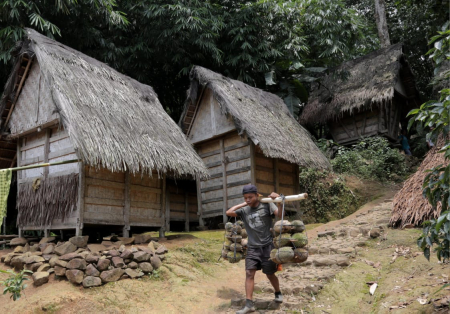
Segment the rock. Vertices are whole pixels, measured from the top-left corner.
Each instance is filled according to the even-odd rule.
[[[337,256],[336,259],[336,263],[337,265],[342,267],[349,266],[350,264],[350,259],[346,256]]]
[[[42,252],[36,251],[35,252],[31,252],[30,251],[31,255],[36,256],[42,256],[43,255]]]
[[[30,256],[26,258],[25,257],[25,262],[26,264],[30,264],[42,262],[45,262],[45,259],[43,257],[39,256],[32,255],[34,256]]]
[[[46,246],[42,252],[42,253],[46,255],[51,254],[55,253],[54,252],[54,245],[52,244],[50,244]]]
[[[55,247],[54,252],[59,255],[61,256],[72,252],[76,251],[77,248],[78,247],[70,242],[65,242],[59,246]]]
[[[342,248],[337,250],[337,253],[342,254],[350,254],[355,253],[355,249],[350,247],[346,248]]]
[[[86,268],[86,262],[84,259],[78,258],[74,258],[67,263],[66,268],[70,269],[74,269],[85,270]]]
[[[106,250],[107,249],[104,245],[100,244],[88,244],[87,246],[89,250],[89,251],[94,252],[101,252]]]
[[[114,268],[114,269],[106,271],[101,272],[100,277],[103,283],[111,282],[119,280],[122,275],[124,274],[124,270],[118,268]]]
[[[167,248],[163,245],[160,246],[160,247],[156,249],[155,253],[159,255],[160,255],[164,254],[168,252]]]
[[[348,234],[352,237],[357,237],[360,233],[359,229],[352,228],[348,230]]]
[[[37,270],[37,272],[46,272],[51,268],[50,265],[51,264],[46,263],[44,264],[42,264]]]
[[[152,241],[148,244],[148,248],[152,251],[155,252],[156,250],[155,246],[154,245],[154,241]]]
[[[118,242],[114,242],[113,245],[114,248],[119,249],[123,244],[123,242],[121,241],[116,241]]]
[[[81,255],[81,254],[74,252],[70,253],[69,253],[59,257],[60,260],[69,261],[75,258],[84,258]]]
[[[163,253],[162,255],[158,255],[161,261],[163,261],[165,259],[165,255]]]
[[[390,218],[385,218],[377,220],[376,220],[375,224],[380,225],[384,225],[389,224],[390,220]]]
[[[362,226],[364,227],[360,227],[360,233],[364,236],[368,236],[369,232],[370,232],[371,228],[370,226]]]
[[[134,243],[135,242],[135,238],[133,237],[125,238],[127,237],[118,237],[119,242],[120,241],[125,245],[130,245]]]
[[[56,241],[56,237],[46,237],[42,238],[39,242],[39,244],[46,244],[51,242],[55,242]]]
[[[86,259],[86,262],[89,263],[97,263],[99,259],[99,257],[91,254],[88,254],[85,259]]]
[[[141,262],[143,263],[139,263],[139,268],[145,273],[149,273],[153,271],[153,267],[151,263],[147,262]]]
[[[66,268],[55,265],[53,268],[55,273],[55,275],[60,276],[65,276],[66,270]]]
[[[130,248],[130,249],[132,253],[135,253],[139,251],[138,248],[137,248],[133,246]]]
[[[330,266],[336,264],[336,263],[333,259],[326,257],[322,257],[315,259],[313,262],[314,265],[319,267],[322,266]]]
[[[11,260],[15,255],[12,253],[10,253],[4,256],[3,264],[4,262],[6,265],[10,265]]]
[[[138,268],[138,264],[135,262],[130,262],[127,266],[129,267],[127,268],[134,269]]]
[[[266,308],[269,310],[276,310],[280,308],[281,304],[282,303],[278,303],[274,301],[271,301],[268,307]]]
[[[71,283],[76,284],[81,284],[83,280],[84,276],[84,272],[80,270],[76,269],[69,269],[68,271],[67,269],[65,274],[67,278]]]
[[[99,259],[99,261],[97,263],[97,268],[100,272],[101,271],[107,270],[110,265],[110,260],[106,259]]]
[[[156,256],[152,256],[150,260],[151,264],[154,269],[159,269],[162,264],[162,263],[159,257],[155,255]]]
[[[115,265],[113,266],[117,268],[121,268],[126,265],[125,264],[122,258],[121,258],[117,256],[112,258],[112,264]]]
[[[156,249],[157,249],[163,244],[161,244],[156,241],[152,241],[155,248]]]
[[[114,246],[114,243],[110,241],[103,241],[102,240],[101,245],[105,246],[105,248],[109,248]]]
[[[18,237],[20,238],[15,238],[10,241],[10,246],[18,246],[16,245],[25,246],[28,242],[28,240],[27,239],[22,237],[23,238]]]
[[[155,253],[155,252],[150,249],[151,248],[145,247],[144,248],[140,248],[141,251],[148,253],[150,257],[156,254]]]
[[[316,285],[308,285],[302,290],[309,295],[313,294],[317,294],[319,292],[320,288]]]
[[[29,243],[26,243],[23,248],[23,252],[25,253],[30,251],[30,247]]]
[[[29,264],[25,264],[24,269],[34,272],[36,272],[38,268],[42,265],[44,264],[41,262],[38,263]]]
[[[125,245],[122,244],[119,248],[118,250],[120,253],[124,253],[122,252],[126,249]]]
[[[267,309],[271,301],[272,300],[261,300],[257,299],[257,301],[256,299],[254,303],[256,308],[257,309]]]
[[[147,243],[151,241],[152,238],[150,234],[139,234],[134,236],[134,243],[137,244]]]
[[[320,232],[318,233],[318,237],[322,237],[331,236],[335,235],[335,231],[323,231],[325,232]]]
[[[13,253],[24,253],[23,250],[24,250],[23,246],[18,245],[18,247],[17,245],[13,251]]]
[[[100,274],[100,272],[96,269],[94,265],[90,264],[86,267],[86,272],[85,270],[86,276],[91,276],[98,277]]]
[[[56,265],[56,261],[60,260],[59,259],[59,257],[58,256],[54,256],[50,258],[49,263],[51,267],[54,267]]]
[[[76,236],[69,239],[69,242],[73,244],[78,248],[84,248],[86,247],[88,242],[89,236]]]
[[[135,270],[131,269],[130,270],[129,268],[125,270],[126,275],[130,277],[132,279],[141,277],[145,274],[143,272],[139,272]],[[146,264],[148,264],[147,262]]]
[[[120,253],[116,250],[111,250],[107,253],[112,257],[115,257],[120,256]]]
[[[132,250],[125,249],[120,256],[121,258],[126,259],[133,259],[134,256],[132,252],[130,251]]]
[[[144,262],[149,261],[150,255],[151,254],[141,251],[134,253],[134,255],[133,260],[139,263],[140,262]]]
[[[34,245],[30,246],[30,252],[38,252],[39,250],[39,244],[32,244]]]
[[[102,280],[98,277],[90,276],[86,276],[83,280],[83,282],[82,283],[84,288],[94,287],[99,286],[102,284]]]
[[[55,261],[55,266],[58,266],[66,268],[67,264],[67,262],[65,261],[59,260],[59,259]]]
[[[231,300],[231,306],[236,307],[241,307],[245,305],[246,299],[244,298],[236,298]]]
[[[381,233],[379,229],[372,229],[369,233],[370,237],[372,238],[376,238],[380,237]]]
[[[33,282],[36,287],[40,286],[48,282],[49,280],[49,273],[47,272],[34,272],[32,276]]]

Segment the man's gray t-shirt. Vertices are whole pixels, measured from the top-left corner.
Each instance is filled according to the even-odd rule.
[[[248,238],[248,247],[262,247],[267,245],[272,242],[272,234],[270,231],[272,224],[272,217],[274,214],[274,212],[277,208],[275,204],[271,203],[259,203],[258,207],[253,208],[249,206],[242,207],[234,212],[243,220],[245,228],[247,232]]]

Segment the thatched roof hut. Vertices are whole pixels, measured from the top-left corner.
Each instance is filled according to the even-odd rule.
[[[433,208],[432,206],[424,196],[422,192],[424,179],[428,173],[427,170],[440,165],[447,165],[450,163],[444,159],[444,154],[438,152],[443,146],[445,141],[442,137],[431,151],[429,151],[417,171],[409,179],[405,181],[401,190],[394,196],[392,214],[390,220],[390,225],[394,227],[402,227],[409,224],[420,226],[424,221],[437,218],[441,211],[440,203],[437,208]]]
[[[320,168],[325,169],[330,167],[329,162],[312,140],[310,133],[297,123],[281,98],[276,95],[248,85],[242,82],[228,78],[220,74],[196,65],[192,70],[190,76],[191,82],[185,108],[180,121],[183,130],[187,132],[191,126],[196,105],[201,96],[201,91],[206,88],[212,91],[214,99],[218,102],[222,114],[231,118],[239,135],[246,135],[254,144],[259,146],[265,155],[272,158],[280,158],[304,167]]]
[[[19,234],[24,230],[42,230],[75,229],[77,234],[82,234],[88,228],[97,231],[102,229],[112,232],[123,231],[123,235],[127,237],[131,228],[161,227],[165,224],[167,207],[166,176],[180,177],[185,176],[202,177],[207,176],[207,171],[202,161],[177,125],[164,110],[152,88],[120,73],[108,66],[73,49],[48,38],[31,29],[27,29],[27,39],[17,44],[15,65],[6,86],[0,105],[2,141],[8,141],[17,149],[2,150],[0,144],[0,160],[7,162],[2,167],[12,167],[17,160],[17,166],[28,166],[42,163],[73,160],[78,162],[44,168],[31,169],[18,171],[17,205]]]
[[[300,121],[303,125],[328,124],[335,141],[342,144],[350,144],[362,137],[382,134],[395,141],[398,131],[399,120],[404,117],[410,109],[420,105],[419,95],[414,83],[413,75],[403,55],[401,44],[396,44],[373,52],[365,56],[343,63],[321,79],[319,83],[314,84],[308,102],[303,111]]]
[[[69,134],[72,144],[80,159],[87,164],[96,167],[102,166],[112,171],[123,171],[128,170],[134,173],[157,171],[161,173],[172,172],[177,175],[205,175],[205,169],[200,159],[176,124],[165,112],[152,88],[120,73],[103,63],[46,37],[31,29],[27,29],[27,39],[17,46],[17,55],[36,59],[40,66],[39,87],[44,87],[54,103],[53,114],[59,117],[62,124]],[[24,73],[20,62],[18,62],[6,86],[0,105],[0,111],[3,112],[2,129],[18,136],[27,126],[36,124],[30,113],[19,123],[10,123],[15,113],[20,114],[12,108],[15,96],[22,91],[17,90],[19,76]],[[8,120],[9,110],[14,111]]]
[[[300,193],[298,174],[299,167],[326,169],[330,168],[329,162],[312,140],[310,135],[292,116],[281,98],[277,96],[201,67],[195,65],[190,74],[191,85],[189,89],[184,112],[181,118],[180,124],[209,170],[210,178],[206,180],[197,180],[198,211],[200,215],[200,225],[204,219],[220,216],[226,221],[225,211],[230,207],[242,201],[242,186],[251,183],[257,185],[260,193],[265,194],[275,191],[288,195]]]

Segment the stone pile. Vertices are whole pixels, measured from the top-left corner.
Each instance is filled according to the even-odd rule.
[[[25,240],[16,240],[16,242],[24,245],[17,245],[12,253],[7,254],[1,258],[2,262],[18,271],[25,269],[33,272],[32,278],[36,287],[48,282],[51,272],[60,277],[65,277],[73,284],[82,284],[85,288],[97,286],[110,282],[128,278],[138,278],[159,268],[168,251],[166,247],[158,242],[152,241],[146,246],[132,246],[126,247],[124,243],[132,243],[131,238],[123,238],[116,242],[120,242],[120,246],[110,245],[106,248],[107,243],[97,244],[88,244],[88,236],[78,236],[70,238],[67,242],[56,242],[55,237],[44,238],[38,243],[29,243]],[[143,244],[148,239],[143,239]]]
[[[291,222],[287,220],[281,220],[276,222],[273,229],[274,237],[274,243],[275,249],[271,251],[270,256],[271,260],[278,264],[293,263],[301,263],[306,261],[308,257],[308,250],[305,248],[308,243],[308,239],[306,233],[302,233],[305,231],[305,224],[300,220],[295,220]]]

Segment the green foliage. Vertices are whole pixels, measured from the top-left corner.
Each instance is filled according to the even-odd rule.
[[[432,206],[436,208],[439,204],[442,206],[441,213],[437,220],[432,220],[424,223],[423,235],[419,238],[418,243],[419,247],[424,251],[425,256],[429,259],[430,253],[430,249],[434,246],[439,260],[450,261],[450,166],[439,165],[429,170],[423,184],[423,194],[428,200]],[[440,101],[432,100],[425,103],[418,109],[411,110],[408,116],[411,116],[408,126],[410,129],[415,123],[424,128],[430,127],[430,131],[427,136],[435,143],[438,137],[442,136],[445,142],[439,153],[443,154],[446,161],[450,160],[450,142],[449,138],[450,130],[450,89],[444,89],[440,91]],[[436,65],[436,75],[445,60],[450,61],[450,32],[448,21],[438,33],[439,34],[432,38],[429,44],[433,44],[433,48],[428,53]],[[448,80],[450,77],[450,71],[445,71],[440,78]]]
[[[300,172],[299,179],[301,189],[308,194],[308,199],[300,202],[300,210],[302,213],[302,219],[307,223],[319,222],[323,223],[331,220],[344,218],[354,212],[359,207],[359,200],[350,190],[345,184],[344,179],[329,172],[323,171],[318,171],[314,169],[305,169]]]
[[[351,174],[368,179],[377,179],[383,181],[393,179],[397,176],[402,176],[406,174],[407,170],[404,155],[397,150],[390,147],[388,140],[382,137],[370,137],[362,140],[357,144],[349,148],[339,146],[335,157],[331,162],[334,170],[338,173],[344,173]]]
[[[450,261],[450,211],[446,211],[441,213],[440,217],[436,220],[432,220],[428,221],[423,224],[423,233],[418,240],[417,245],[424,251],[424,255],[429,261],[430,257],[430,250],[434,245],[434,251],[436,252],[438,260],[443,262]]]
[[[21,293],[27,286],[27,284],[23,284],[23,281],[28,280],[30,279],[28,278],[27,277],[27,273],[32,273],[32,271],[27,270],[23,270],[18,273],[16,273],[12,270],[5,270],[7,271],[0,270],[1,273],[5,273],[11,275],[4,281],[0,282],[2,284],[5,286],[3,293],[4,294],[10,293],[11,295],[10,297],[15,301],[21,298]]]

